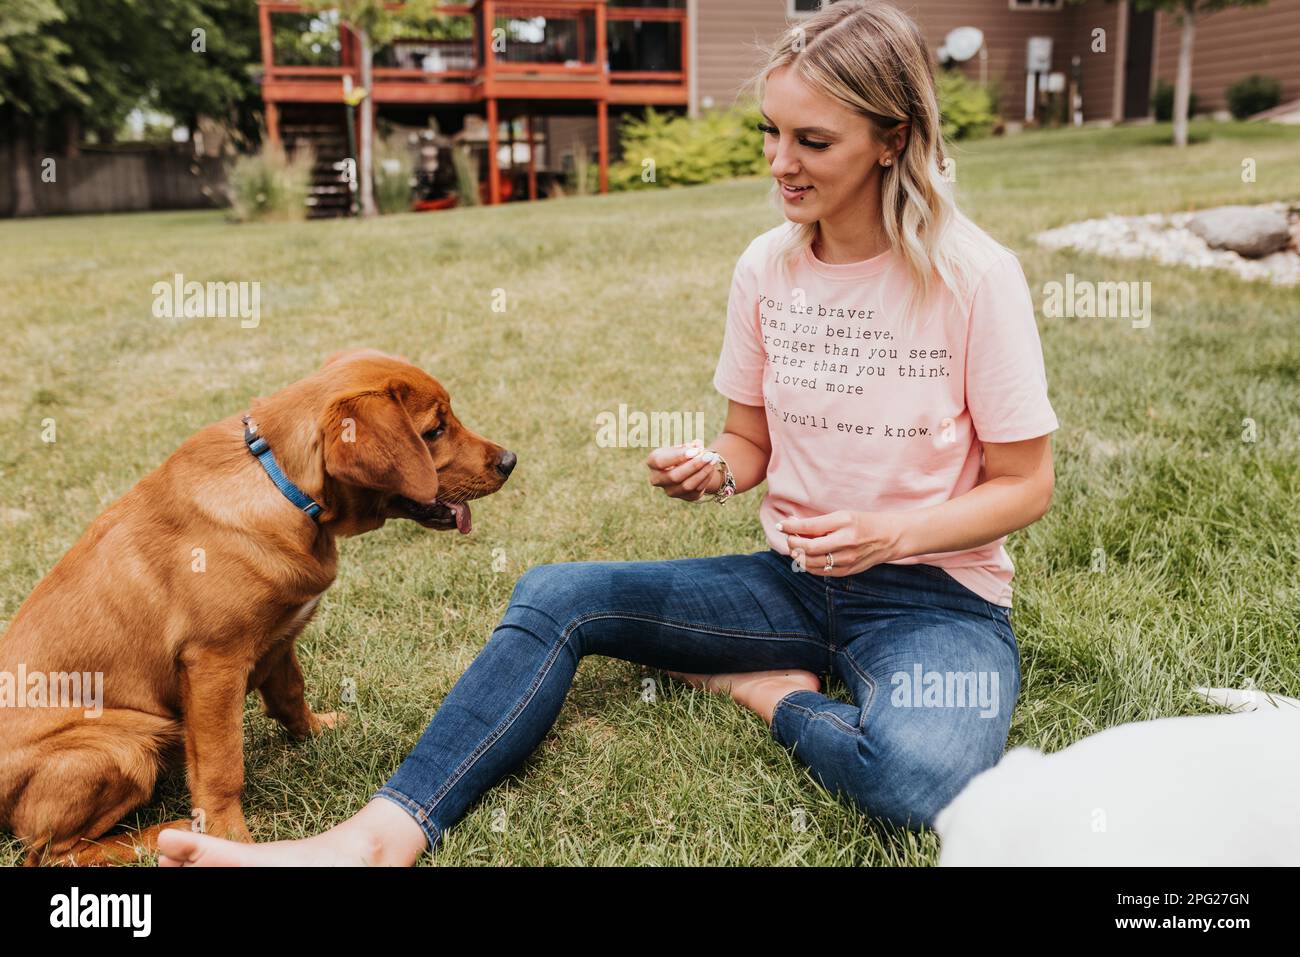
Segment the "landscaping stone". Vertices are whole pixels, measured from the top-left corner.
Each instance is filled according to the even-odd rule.
[[[1151,214],[1140,216],[1112,216],[1069,224],[1038,234],[1035,239],[1043,246],[1059,249],[1065,248],[1110,257],[1153,260],[1162,264],[1225,269],[1244,279],[1268,281],[1280,285],[1300,284],[1300,255],[1294,237],[1282,249],[1253,260],[1231,250],[1213,248],[1189,226],[1191,221],[1198,214],[1185,212],[1172,214]],[[1254,209],[1264,209],[1290,223],[1289,229],[1300,233],[1300,205],[1290,209],[1284,204],[1271,204]]]
[[[1281,250],[1286,246],[1290,237],[1289,225],[1285,212],[1271,207],[1225,206],[1196,213],[1188,223],[1188,228],[1207,242],[1211,248],[1230,250],[1248,258],[1260,258]]]

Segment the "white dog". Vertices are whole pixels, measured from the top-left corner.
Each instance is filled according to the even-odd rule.
[[[1025,746],[1013,749],[994,767],[976,776],[936,819],[935,827],[941,839],[940,866],[1099,865],[1247,866],[1300,865],[1300,701],[1260,692],[1197,688],[1200,695],[1238,714],[1169,718],[1121,725],[1090,736],[1050,756]]]

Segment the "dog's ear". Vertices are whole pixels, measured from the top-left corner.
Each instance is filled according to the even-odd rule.
[[[338,480],[359,487],[402,496],[421,504],[431,504],[437,497],[439,485],[436,471],[428,446],[417,432],[396,391],[391,389],[352,394],[335,400],[328,409],[322,424],[325,471]]]

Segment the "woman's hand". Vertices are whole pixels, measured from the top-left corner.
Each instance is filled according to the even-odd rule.
[[[695,502],[706,493],[716,491],[722,484],[720,471],[709,457],[701,454],[704,450],[702,442],[697,439],[682,445],[664,446],[652,451],[647,458],[646,464],[650,472],[649,481],[651,485],[662,488],[667,496]]]
[[[805,571],[818,575],[839,576],[853,574],[882,563],[912,557],[982,547],[1039,519],[1049,508],[1055,481],[1049,434],[1011,443],[983,443],[985,481],[959,496],[937,505],[901,512],[863,512],[841,511],[805,519],[786,519],[777,528],[786,534],[791,556]],[[826,570],[826,555],[834,554],[833,568]]]
[[[904,557],[900,545],[906,530],[906,515],[894,512],[859,512],[844,510],[804,519],[792,518],[783,520],[776,528],[786,534],[791,556],[803,570],[813,574],[835,577],[850,575],[866,570],[878,564]],[[833,567],[827,569],[827,555],[834,555]]]

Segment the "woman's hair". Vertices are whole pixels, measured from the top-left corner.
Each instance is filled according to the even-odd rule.
[[[787,65],[810,86],[869,119],[877,139],[883,142],[887,132],[906,120],[910,125],[905,148],[890,166],[882,167],[881,210],[887,238],[915,281],[901,311],[905,318],[929,300],[940,282],[961,302],[966,300],[972,280],[970,269],[959,252],[956,233],[974,227],[958,211],[944,173],[945,158],[940,117],[929,54],[917,25],[910,17],[888,3],[841,0],[791,27],[768,53],[768,59],[752,82],[757,100],[761,103],[768,74]],[[818,230],[815,224],[794,224],[776,252],[783,271],[812,244]],[[779,187],[773,182],[772,200],[777,200]]]

